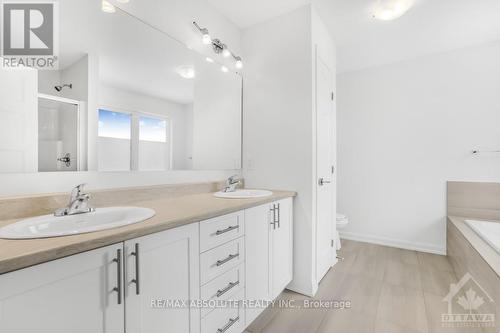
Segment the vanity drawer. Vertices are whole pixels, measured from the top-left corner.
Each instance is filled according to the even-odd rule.
[[[237,306],[225,308],[218,308],[214,310],[204,318],[201,320],[201,333],[239,333],[243,332],[245,325],[244,310],[240,303]],[[244,298],[244,289],[241,292],[230,298],[231,300],[240,301]]]
[[[238,266],[244,262],[244,238],[242,237],[235,240],[203,253],[200,256],[200,265],[201,285],[203,285],[224,273]]]
[[[204,252],[227,242],[240,237],[244,235],[244,211],[238,212],[200,222],[200,251]]]
[[[243,264],[225,273],[218,277],[201,287],[201,300],[226,300],[236,293],[240,291],[245,287],[245,283],[244,264]],[[208,308],[203,308],[201,312],[203,317],[214,309]]]

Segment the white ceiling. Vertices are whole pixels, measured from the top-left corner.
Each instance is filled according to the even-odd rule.
[[[315,5],[337,44],[338,62],[337,67],[338,73],[382,65],[429,54],[443,52],[500,39],[500,0],[416,0],[416,4],[402,17],[393,21],[380,21],[372,19],[370,11],[376,0],[255,0],[251,1],[241,0],[207,0],[242,29],[283,14],[310,2]]]

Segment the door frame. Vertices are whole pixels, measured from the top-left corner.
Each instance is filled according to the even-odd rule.
[[[82,158],[83,152],[82,141],[83,143],[82,135],[86,135],[86,128],[83,128],[81,111],[83,110],[82,105],[84,102],[76,100],[58,96],[51,95],[40,93],[39,92],[36,99],[43,99],[58,102],[75,105],[77,109],[77,127],[78,131],[77,136],[77,172],[82,170]],[[57,172],[57,170],[54,171]]]

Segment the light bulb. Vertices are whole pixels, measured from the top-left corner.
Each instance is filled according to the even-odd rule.
[[[221,69],[222,72],[226,73],[230,70],[225,66],[222,66]]]
[[[408,10],[412,7],[414,0],[379,0],[376,5],[373,11],[373,17],[380,20],[393,20],[398,18],[405,14]]]
[[[207,33],[208,34],[204,34],[202,38],[203,44],[208,45],[212,43],[212,40],[209,34]]]
[[[206,61],[210,63],[214,63],[214,60],[212,58],[208,57],[206,57]]]
[[[241,59],[238,59],[235,64],[235,66],[238,70],[239,69],[243,68],[243,64]]]
[[[227,47],[224,47],[224,49],[222,53],[223,57],[227,58],[231,56],[231,53]]]
[[[101,8],[103,12],[108,13],[114,13],[116,12],[116,8],[112,4],[105,0],[103,0],[102,3]]]

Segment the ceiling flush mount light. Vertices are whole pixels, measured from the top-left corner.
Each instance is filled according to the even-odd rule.
[[[210,63],[214,63],[214,60],[212,58],[208,57],[206,57],[206,61]]]
[[[101,10],[106,13],[114,13],[116,12],[116,8],[112,4],[105,0],[103,0],[101,4]]]
[[[373,18],[381,20],[393,20],[398,18],[405,14],[414,4],[414,0],[378,0],[374,7],[373,12]]]
[[[226,73],[230,70],[225,66],[222,66],[221,69],[222,72]]]
[[[177,68],[176,67],[176,72],[183,78],[187,79],[191,79],[195,78],[195,71],[193,67],[191,66],[181,66]]]
[[[240,70],[243,66],[243,63],[241,57],[234,54],[227,45],[223,43],[220,39],[212,39],[207,28],[201,28],[194,20],[193,24],[202,35],[202,42],[207,45],[211,45],[213,50],[217,54],[221,55],[225,58],[229,58],[232,57],[235,62],[235,67]],[[205,58],[209,62],[214,62],[214,60],[210,58]],[[227,67],[223,66],[227,71],[229,71]],[[221,70],[225,73],[224,69]]]

